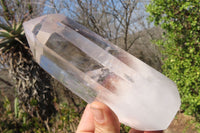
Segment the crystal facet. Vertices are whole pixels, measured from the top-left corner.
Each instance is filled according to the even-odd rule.
[[[120,121],[125,124],[139,130],[162,130],[167,128],[173,119],[179,109],[181,103],[179,94],[175,83],[154,69],[128,53],[114,45],[110,42],[91,31],[74,21],[62,15],[56,14],[52,14],[36,18],[24,23],[24,28],[26,36],[35,59],[41,67],[73,92],[89,103],[95,100],[105,103],[116,113]]]

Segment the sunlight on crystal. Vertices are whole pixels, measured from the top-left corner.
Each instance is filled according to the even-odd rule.
[[[56,14],[41,16],[37,18],[24,23],[25,33],[34,56],[40,66],[74,93],[89,103],[95,100],[101,101],[106,104],[116,113],[119,118],[120,122],[139,130],[163,130],[167,128],[173,119],[179,109],[181,103],[179,94],[175,83],[157,71],[133,56],[91,31],[85,27],[62,15]]]

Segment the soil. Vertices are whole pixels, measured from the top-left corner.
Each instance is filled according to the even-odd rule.
[[[190,116],[185,115],[182,113],[178,113],[169,127],[164,133],[198,133],[197,129],[198,131],[198,129],[195,128],[195,123],[191,121],[194,121],[194,118]]]

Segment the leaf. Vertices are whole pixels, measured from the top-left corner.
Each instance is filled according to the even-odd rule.
[[[14,100],[14,107],[15,117],[18,118],[19,116],[19,99],[16,97]]]
[[[17,25],[16,29],[15,34],[20,34],[23,30],[23,23],[21,21],[21,23]]]
[[[12,38],[14,36],[8,32],[4,32],[0,31],[0,37],[7,38]]]
[[[5,24],[0,24],[0,28],[1,28],[7,31],[8,32],[9,32],[13,31],[12,27],[9,26]]]
[[[0,44],[0,49],[10,43],[10,40],[4,40],[6,41],[1,41]]]

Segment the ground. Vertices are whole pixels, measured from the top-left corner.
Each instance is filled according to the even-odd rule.
[[[178,113],[176,117],[175,117],[173,121],[167,130],[166,129],[164,133],[198,133],[197,129],[195,127],[195,123],[191,122],[195,119],[193,117],[185,115],[182,113]]]

